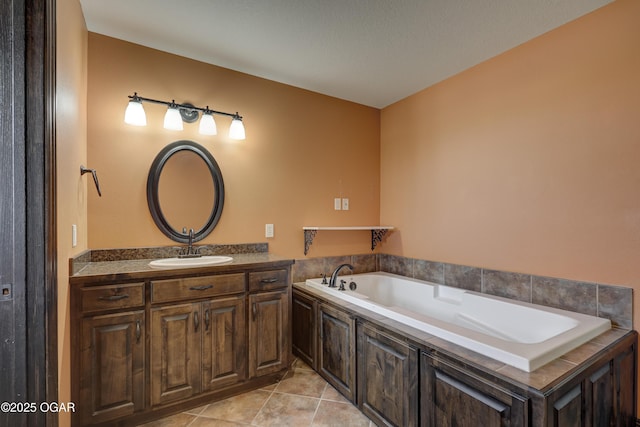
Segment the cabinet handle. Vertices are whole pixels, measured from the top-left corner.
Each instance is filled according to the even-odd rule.
[[[136,323],[136,331],[135,329],[136,341],[138,343],[140,343],[141,333],[141,324],[140,320],[137,320]]]
[[[199,315],[197,311],[195,312],[194,313],[194,324],[195,332],[197,332],[199,327]]]
[[[206,330],[207,332],[209,328],[210,318],[210,310],[207,308],[205,311],[205,320]]]
[[[129,295],[127,294],[119,294],[121,295],[102,296],[98,297],[99,300],[112,301],[116,301],[124,299],[129,298]]]
[[[267,284],[274,283],[278,281],[278,278],[268,278],[260,280],[261,283]]]
[[[257,304],[254,302],[252,306],[252,312],[253,320],[255,321],[257,313]]]
[[[204,285],[191,287],[188,289],[196,291],[200,291],[213,288],[213,285],[211,284],[207,285]]]

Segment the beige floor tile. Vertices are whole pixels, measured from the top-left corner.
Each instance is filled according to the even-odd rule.
[[[286,426],[292,426],[299,427],[311,425],[312,421],[320,400],[315,398],[277,393],[276,391],[269,399],[265,405],[260,411],[254,420],[252,424],[256,426],[266,427],[275,426],[281,427]]]
[[[371,421],[355,407],[349,403],[341,403],[332,401],[322,400],[318,408],[312,424],[313,427],[369,427]]]
[[[328,383],[323,393],[321,398],[324,400],[329,400],[344,403],[351,403],[345,397],[332,386]]]
[[[271,392],[262,390],[255,390],[220,401],[208,405],[199,415],[200,418],[205,417],[220,420],[247,423],[251,423],[272,394]]]
[[[292,368],[295,369],[299,369],[312,370],[312,368],[310,366],[300,359],[296,358],[292,364]]]
[[[204,405],[199,407],[197,407],[186,411],[183,413],[194,415],[198,415],[209,405]]]
[[[146,427],[185,427],[191,424],[197,417],[194,415],[183,413],[173,415],[165,418],[147,423],[142,426]]]
[[[247,427],[251,424],[243,423],[237,423],[239,422],[221,420],[202,417],[198,417],[193,423],[187,427],[234,427],[243,426]]]
[[[295,369],[288,372],[286,376],[279,382],[275,390],[276,392],[300,395],[312,397],[320,398],[325,389],[326,383],[317,373],[311,370],[299,369]]]

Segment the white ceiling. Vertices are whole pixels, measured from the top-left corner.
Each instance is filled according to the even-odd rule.
[[[175,54],[332,96],[379,108],[386,106],[602,6],[612,0],[80,0],[89,31],[106,35]]]

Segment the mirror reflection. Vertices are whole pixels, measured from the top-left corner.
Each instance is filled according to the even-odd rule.
[[[215,227],[221,215],[224,202],[224,185],[220,169],[212,155],[202,146],[192,141],[177,141],[167,146],[156,156],[150,169],[147,184],[147,199],[151,215],[158,228],[172,240],[183,243],[189,242],[188,229],[194,229],[194,241],[199,241],[208,235]]]
[[[173,229],[180,230],[192,228],[197,231],[206,224],[214,206],[215,190],[211,174],[204,160],[198,155],[192,151],[184,150],[176,153],[169,158],[163,167],[158,186],[158,193],[159,203],[166,219]]]

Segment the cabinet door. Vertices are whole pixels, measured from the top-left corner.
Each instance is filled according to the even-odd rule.
[[[550,427],[597,426],[628,426],[635,425],[635,402],[633,381],[635,377],[635,346],[610,359],[588,374],[561,387],[549,395],[547,402],[547,411],[549,415],[546,425]]]
[[[85,425],[107,421],[134,413],[144,409],[145,336],[144,311],[136,311],[107,315],[89,317],[81,321],[80,392],[80,401],[84,403],[79,406],[81,423]]]
[[[356,367],[355,354],[355,322],[354,318],[342,311],[323,304],[319,304],[318,311],[319,334],[318,339],[318,367],[320,374],[351,402],[355,401],[355,371]]]
[[[315,365],[316,357],[316,340],[317,336],[316,327],[316,307],[317,303],[312,299],[307,297],[303,294],[294,290],[292,301],[292,351],[303,361],[314,369],[318,369]]]
[[[358,335],[357,339],[358,357],[358,401],[363,413],[373,420],[377,425],[400,426],[417,426],[418,420],[418,350],[401,341],[381,332],[370,325],[358,323]]]
[[[503,427],[528,426],[528,402],[527,398],[487,381],[437,358],[423,353],[421,359],[422,374],[421,383],[421,425],[432,427],[453,426],[462,427]]]
[[[199,310],[201,304],[183,304],[167,307],[155,308],[151,309],[151,397],[152,405],[158,405],[190,397],[200,391],[200,356],[201,346],[200,339],[201,317]]]
[[[204,324],[203,335],[202,368],[203,391],[210,390],[242,381],[246,378],[247,364],[246,349],[245,302],[244,295],[234,297],[218,299],[202,303],[202,308]]]
[[[289,293],[286,291],[260,293],[250,295],[249,300],[250,319],[249,338],[249,371],[250,377],[260,376],[280,371],[288,367],[290,347],[289,338],[290,334],[289,327]]]

